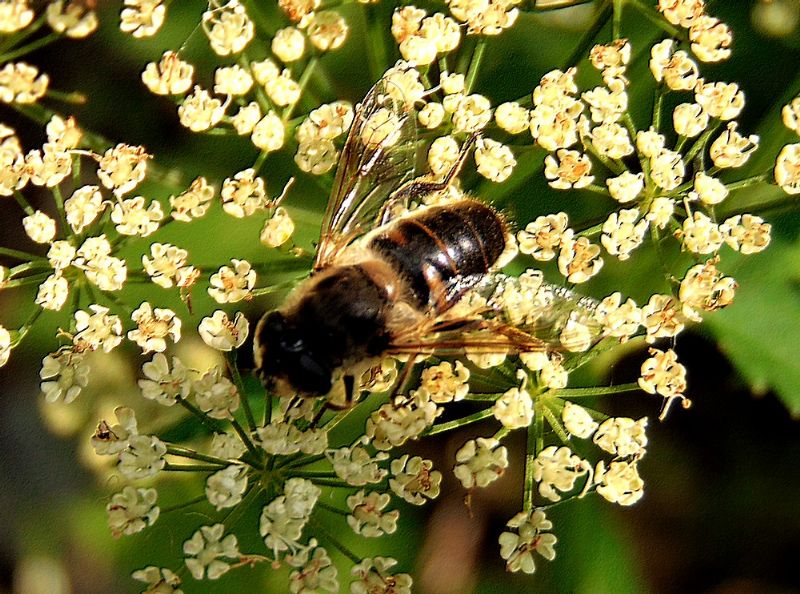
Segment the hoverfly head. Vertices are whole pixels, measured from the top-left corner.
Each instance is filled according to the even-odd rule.
[[[330,391],[332,384],[332,372],[315,353],[311,345],[312,341],[303,328],[299,327],[278,310],[264,315],[257,326],[254,345],[257,374],[266,388],[280,396],[295,394],[310,396],[323,395]]]

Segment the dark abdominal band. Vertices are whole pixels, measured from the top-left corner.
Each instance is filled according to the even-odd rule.
[[[492,267],[505,248],[505,224],[491,207],[472,200],[464,200],[445,206],[434,206],[398,220],[385,231],[371,240],[368,246],[384,257],[409,283],[413,298],[417,301],[416,305],[423,308],[433,304],[439,312],[454,305],[455,301],[442,301],[440,297],[442,290],[459,283],[462,290],[474,283]]]

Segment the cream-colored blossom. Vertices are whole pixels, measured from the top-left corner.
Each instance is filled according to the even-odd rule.
[[[608,188],[610,195],[621,204],[629,203],[637,199],[644,187],[644,174],[641,172],[635,174],[629,171],[625,171],[617,177],[610,177],[606,179],[606,184]]]
[[[493,140],[485,138],[481,138],[477,141],[475,150],[474,157],[478,172],[484,177],[494,182],[500,183],[506,180],[511,174],[517,162],[510,148],[505,145]]]
[[[273,103],[279,107],[284,107],[295,104],[300,99],[301,89],[299,83],[292,78],[289,70],[283,70],[280,75],[267,81],[264,85],[266,91]]]
[[[239,218],[252,215],[258,210],[265,208],[267,204],[266,187],[263,178],[257,177],[254,168],[249,168],[235,174],[233,178],[226,178],[222,183],[221,195],[224,211],[230,215]]]
[[[546,519],[545,512],[539,508],[528,512],[521,512],[517,514],[507,523],[507,527],[517,531],[508,531],[501,533],[499,540],[501,557],[506,561],[506,570],[512,572],[522,572],[528,574],[534,573],[535,569],[534,553],[537,553],[547,560],[553,560],[555,556],[554,546],[557,541],[556,536],[546,531],[552,529],[552,522]]]
[[[37,243],[48,243],[52,241],[56,234],[56,224],[55,220],[42,211],[38,210],[24,217],[22,221],[24,230],[27,236],[33,241]]]
[[[699,103],[681,103],[674,108],[673,113],[673,126],[676,132],[682,136],[692,138],[697,136],[707,128],[709,123],[709,115]]]
[[[171,208],[170,214],[176,221],[189,222],[196,218],[202,217],[207,211],[214,196],[215,190],[213,186],[209,185],[204,177],[199,177],[192,181],[192,182],[187,190],[177,196],[170,196],[169,201]]]
[[[202,27],[208,38],[212,50],[218,55],[223,57],[238,53],[245,49],[253,38],[255,33],[254,24],[247,14],[244,6],[237,0],[231,0],[223,5],[215,3],[218,7],[203,13],[202,20]]]
[[[28,0],[9,0],[0,4],[0,33],[5,34],[14,33],[23,29],[31,23],[35,15],[34,11],[29,5]]]
[[[654,45],[651,51],[650,69],[656,81],[665,83],[670,90],[677,91],[689,91],[694,89],[700,79],[697,65],[684,50],[675,50],[676,42],[670,38]]]
[[[7,103],[13,103],[28,104],[33,103],[45,95],[49,84],[49,78],[47,74],[40,74],[38,68],[23,62],[8,62],[0,71],[0,101]]]
[[[97,174],[104,187],[110,189],[118,196],[128,193],[140,183],[145,178],[147,161],[152,156],[147,154],[144,147],[119,144],[107,150],[99,160]]]
[[[166,12],[166,7],[161,0],[124,0],[124,7],[120,14],[120,29],[126,33],[130,33],[133,37],[140,38],[153,36],[160,28],[163,24]]]
[[[560,246],[562,238],[567,229],[568,217],[565,212],[558,213],[539,217],[517,233],[517,237],[520,252],[530,255],[537,260],[546,261],[554,258]]]
[[[518,103],[514,102],[507,102],[499,105],[495,110],[494,118],[497,124],[500,128],[511,134],[518,134],[528,129],[530,121],[529,111]]]
[[[145,206],[145,198],[140,195],[130,199],[119,200],[113,204],[111,212],[111,219],[120,234],[145,237],[155,232],[164,216],[160,203],[154,200],[147,206]]]
[[[285,137],[285,127],[283,122],[280,117],[273,112],[269,112],[254,126],[251,136],[251,140],[256,147],[265,152],[273,152],[278,150],[284,145]]]
[[[771,240],[771,225],[764,222],[762,218],[749,214],[736,215],[727,219],[719,227],[725,242],[732,248],[746,255],[762,251],[768,246]]]
[[[582,407],[569,401],[565,401],[561,417],[564,424],[564,428],[572,435],[581,439],[585,439],[591,436],[599,426],[597,422],[593,420],[588,411]]]
[[[315,13],[311,18],[306,31],[309,39],[316,49],[322,52],[334,50],[342,46],[346,39],[348,34],[349,28],[346,20],[336,11],[329,10]]]
[[[595,177],[591,175],[591,162],[588,156],[577,151],[564,149],[558,149],[556,156],[548,155],[545,159],[545,167],[544,172],[550,186],[557,189],[564,190],[573,188],[578,189],[586,186],[592,183]]]
[[[636,462],[618,461],[612,461],[607,468],[602,460],[595,469],[595,478],[598,494],[610,502],[625,506],[635,504],[643,495],[643,488],[644,484],[638,473],[638,468]]]
[[[718,250],[721,246],[724,239],[718,225],[711,220],[708,216],[701,212],[693,212],[692,216],[685,218],[680,237],[685,248],[690,251],[697,254],[709,254]]]
[[[56,0],[47,5],[46,16],[48,24],[56,33],[60,33],[74,39],[78,39],[86,37],[97,29],[98,19],[95,11],[90,9],[88,4],[84,5],[73,2],[65,2],[65,0]]]
[[[229,351],[240,346],[248,336],[249,326],[247,319],[238,311],[232,321],[223,310],[218,310],[210,317],[206,317],[201,320],[198,331],[204,342],[211,347],[223,351]]]
[[[470,489],[476,487],[485,487],[503,475],[505,470],[508,466],[507,448],[500,445],[496,438],[480,438],[474,439],[469,439],[455,454],[456,464],[453,470],[454,475],[460,480],[465,489]]]
[[[729,27],[716,18],[706,15],[702,15],[694,20],[689,30],[689,38],[693,52],[702,62],[717,62],[727,59],[731,53],[730,46],[732,42],[732,35]]]
[[[73,337],[73,342],[79,350],[94,350],[101,349],[108,353],[122,341],[122,324],[120,319],[117,315],[111,314],[109,308],[92,303],[89,307],[90,313],[84,310],[77,310],[74,315],[76,332]]]
[[[275,210],[271,217],[266,220],[259,236],[260,242],[268,247],[276,248],[290,240],[295,228],[294,222],[291,217],[284,207],[279,206]]]
[[[209,92],[196,85],[193,92],[185,98],[178,108],[179,122],[194,132],[206,131],[217,125],[223,119],[228,103],[211,96]]]
[[[584,236],[574,239],[571,229],[564,234],[558,258],[559,271],[572,283],[583,283],[599,272],[603,265],[603,261],[600,257],[600,247],[591,243],[588,238]]]
[[[219,303],[234,303],[249,298],[256,281],[256,272],[246,260],[231,259],[232,267],[222,266],[219,271],[210,277],[208,292],[211,297]]]
[[[60,310],[66,302],[69,292],[69,284],[66,278],[64,278],[60,272],[58,272],[49,276],[39,285],[34,302],[38,305],[45,309],[56,311]]]
[[[537,482],[539,494],[543,497],[553,502],[560,501],[563,493],[571,491],[575,488],[576,482],[581,476],[586,474],[592,468],[588,463],[575,454],[567,447],[548,446],[538,453],[532,464],[533,478]]]
[[[702,106],[704,110],[712,117],[722,120],[731,120],[737,117],[743,109],[745,100],[744,94],[736,83],[730,83],[728,84],[720,82],[715,83],[711,82],[698,84],[695,90],[695,101]]]
[[[647,304],[642,307],[642,324],[645,328],[647,333],[646,339],[650,344],[659,338],[673,338],[684,329],[687,320],[677,299],[669,295],[655,294],[650,299]]]
[[[626,260],[630,257],[630,253],[643,242],[644,235],[648,228],[648,222],[645,218],[639,219],[640,211],[636,208],[631,209],[623,209],[616,213],[611,213],[603,225],[602,229],[601,242],[609,254],[617,256],[621,260]]]
[[[785,193],[793,195],[800,193],[800,144],[790,144],[783,147],[777,157],[774,169],[774,178],[776,182]]]
[[[131,315],[131,319],[137,324],[137,328],[127,333],[128,339],[138,344],[145,354],[151,352],[163,352],[166,348],[168,338],[177,343],[181,336],[181,321],[172,310],[164,308],[154,308],[145,300]]]

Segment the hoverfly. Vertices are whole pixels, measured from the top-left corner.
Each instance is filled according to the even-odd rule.
[[[414,356],[422,354],[512,353],[549,351],[557,334],[564,317],[555,310],[590,312],[590,307],[563,290],[550,291],[541,308],[537,332],[505,322],[489,302],[465,315],[452,315],[466,294],[477,288],[490,292],[504,282],[496,271],[510,240],[509,225],[502,214],[480,200],[464,197],[409,210],[410,205],[449,188],[476,139],[474,135],[464,143],[457,161],[441,180],[413,176],[416,153],[415,113],[398,89],[384,79],[378,82],[358,105],[338,165],[332,192],[323,221],[312,272],[288,297],[280,309],[264,314],[256,328],[254,342],[256,373],[267,388],[278,395],[322,396],[328,394],[339,377],[343,380],[347,401],[351,400],[356,379],[386,356]]]

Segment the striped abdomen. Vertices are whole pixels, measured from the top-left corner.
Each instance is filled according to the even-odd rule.
[[[432,308],[438,314],[452,307],[468,289],[475,285],[494,265],[506,247],[506,225],[496,211],[481,202],[465,199],[445,205],[429,207],[400,218],[388,225],[386,229],[370,239],[367,246],[390,264],[408,283],[410,295],[418,308]]]

